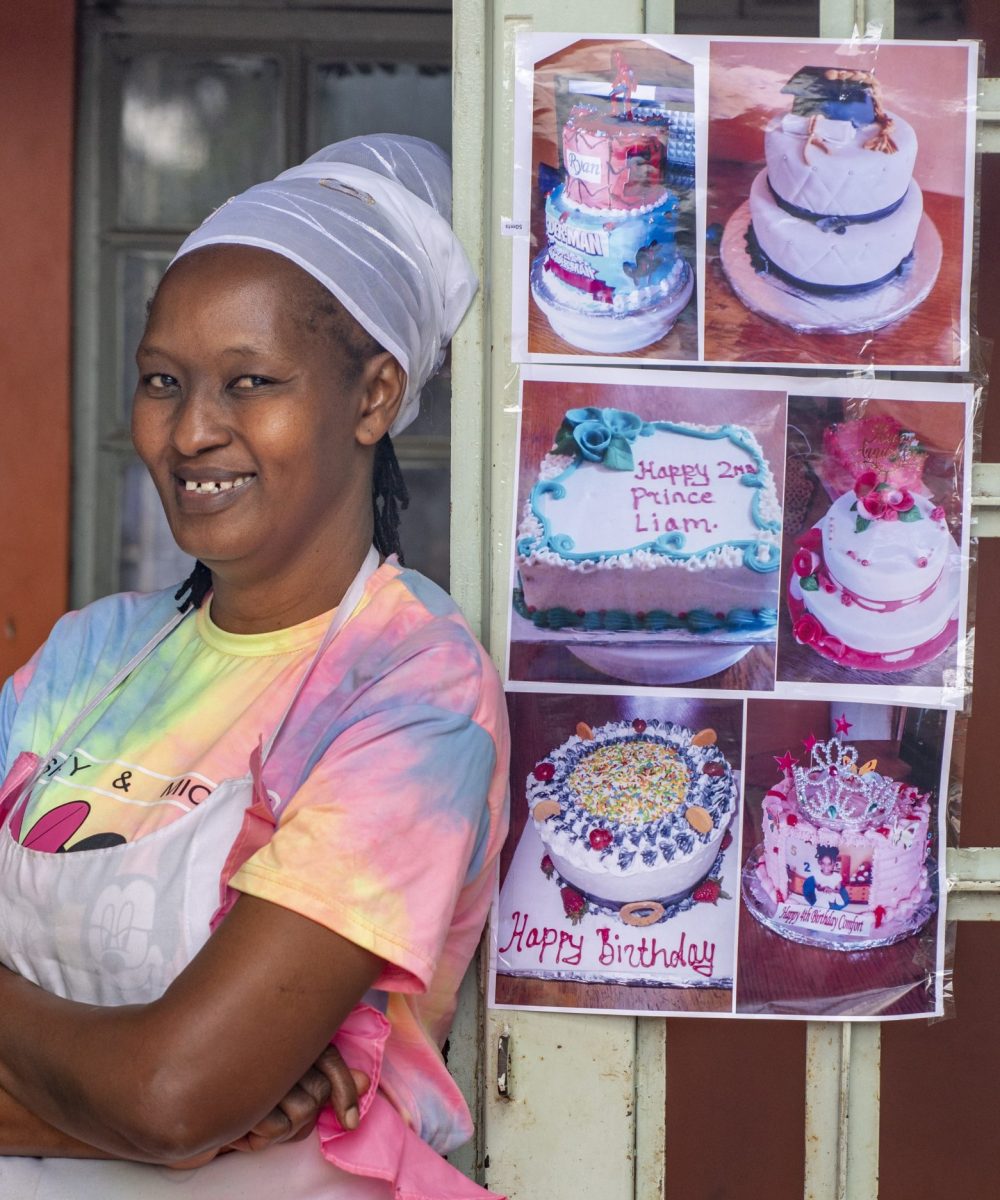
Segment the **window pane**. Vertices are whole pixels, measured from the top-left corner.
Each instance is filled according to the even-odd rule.
[[[352,136],[382,132],[402,133],[428,138],[450,153],[451,143],[451,71],[447,66],[388,63],[383,64],[334,62],[313,65],[311,80],[312,127],[316,148]]]
[[[223,55],[198,58],[163,52],[137,54],[126,62],[122,101],[119,221],[125,227],[189,229],[230,196],[263,179],[274,177],[284,166],[283,111],[279,62],[275,59],[246,55]]]
[[[121,366],[119,403],[116,410],[123,426],[127,425],[130,419],[131,401],[137,375],[134,355],[145,326],[147,307],[164,272],[172,257],[172,253],[164,251],[125,251],[120,264],[120,284],[118,292]]]
[[[401,439],[409,437],[437,437],[447,441],[450,436],[451,381],[450,371],[446,368],[428,382],[421,393],[419,414],[412,424],[407,427]]]
[[[144,466],[134,460],[124,464],[121,491],[121,518],[119,552],[119,585],[123,590],[150,591],[169,586],[177,586],[192,571],[193,559],[178,548],[169,530],[158,495]]]
[[[450,469],[446,463],[427,467],[407,466],[404,461],[402,469],[410,497],[409,507],[402,515],[400,536],[407,566],[416,568],[447,590],[449,582]]]

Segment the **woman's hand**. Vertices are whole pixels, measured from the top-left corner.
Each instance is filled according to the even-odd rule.
[[[273,1110],[242,1137],[215,1150],[207,1151],[190,1159],[170,1164],[174,1169],[191,1169],[205,1165],[220,1154],[232,1151],[257,1152],[274,1144],[300,1140],[311,1133],[323,1108],[330,1105],[344,1129],[356,1129],[359,1119],[358,1099],[367,1091],[370,1081],[366,1074],[349,1068],[335,1046],[330,1045]]]

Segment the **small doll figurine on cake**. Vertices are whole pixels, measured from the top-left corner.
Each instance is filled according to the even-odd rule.
[[[844,950],[861,949],[896,941],[920,929],[934,911],[928,868],[930,849],[930,795],[880,772],[875,758],[860,764],[858,749],[836,736],[823,743],[811,735],[804,744],[811,758],[807,767],[789,753],[775,759],[783,776],[766,794],[763,805],[763,842],[744,867],[744,897],[751,912],[771,929],[792,940]],[[841,716],[837,728],[846,733],[850,724]]]
[[[887,109],[875,72],[820,65],[802,67],[781,90],[792,97],[790,110],[774,114],[764,133],[765,166],[754,179],[748,199],[729,224],[745,233],[745,243],[735,247],[735,233],[723,241],[723,264],[738,295],[751,307],[797,329],[842,332],[876,329],[900,318],[927,295],[937,273],[941,251],[937,239],[918,281],[909,279],[924,212],[922,192],[913,177],[918,141],[910,123]],[[891,302],[873,298],[894,281],[904,286]],[[780,291],[782,299],[767,299],[768,289],[750,285],[754,274]]]
[[[607,93],[609,104],[575,103],[561,131],[564,180],[545,199],[545,247],[531,267],[531,293],[554,331],[569,344],[597,353],[613,354],[639,349],[658,341],[670,330],[693,293],[693,272],[675,245],[681,201],[668,184],[668,162],[693,163],[693,113],[678,110],[668,112],[657,103],[637,99],[637,90],[655,94],[650,86],[641,87],[619,51],[614,54],[616,73]]]

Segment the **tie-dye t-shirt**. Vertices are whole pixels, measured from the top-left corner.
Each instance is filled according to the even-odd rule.
[[[387,994],[387,1015],[392,1025],[381,1085],[408,1121],[435,1148],[445,1153],[467,1138],[472,1129],[464,1102],[437,1050],[448,1030],[461,977],[476,948],[493,891],[494,867],[506,826],[507,727],[502,692],[494,669],[449,597],[424,577],[388,561],[369,579],[362,601],[311,673],[263,770],[264,784],[285,806],[272,839],[232,879],[233,887],[296,911],[371,951],[386,962],[375,987]],[[21,841],[37,850],[80,851],[136,839],[196,808],[225,779],[245,776],[252,750],[273,731],[329,625],[330,613],[273,634],[233,635],[213,625],[208,604],[182,622],[72,736],[34,791],[21,826]],[[175,612],[171,593],[113,595],[59,620],[46,644],[0,693],[0,765],[5,773],[21,750],[46,756],[72,719]]]

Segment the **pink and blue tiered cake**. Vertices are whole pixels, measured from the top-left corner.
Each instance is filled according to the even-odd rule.
[[[672,117],[659,108],[631,103],[629,87],[635,89],[631,73],[619,63],[619,78],[630,81],[611,91],[621,97],[620,111],[607,111],[587,102],[575,105],[562,129],[563,182],[548,195],[545,204],[545,248],[531,267],[532,294],[555,332],[570,344],[599,353],[618,353],[648,346],[667,333],[693,293],[693,272],[675,246],[680,200],[667,184]]]

